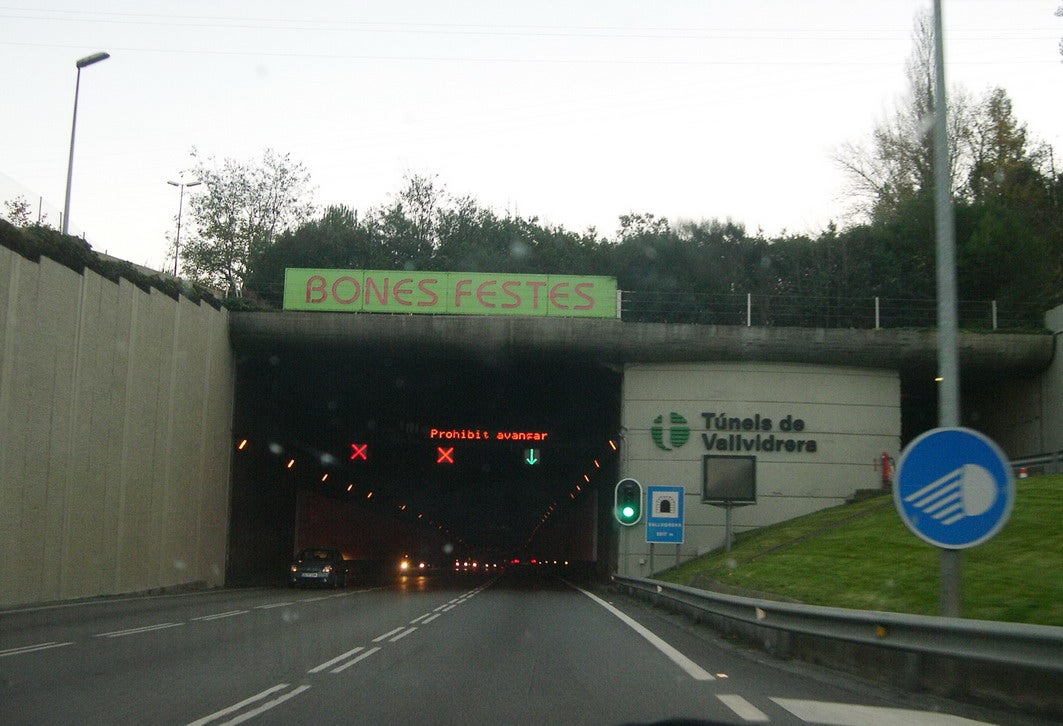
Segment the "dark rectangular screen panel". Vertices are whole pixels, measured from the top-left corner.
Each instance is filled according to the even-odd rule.
[[[756,504],[756,456],[725,456],[705,455],[703,459],[703,501],[713,503]]]

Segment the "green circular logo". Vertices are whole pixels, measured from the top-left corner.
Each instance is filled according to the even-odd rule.
[[[651,436],[656,446],[664,451],[668,451],[683,446],[690,438],[690,430],[687,420],[680,414],[671,411],[668,417],[668,425],[666,430],[664,422],[665,417],[661,414],[655,418],[651,427]]]

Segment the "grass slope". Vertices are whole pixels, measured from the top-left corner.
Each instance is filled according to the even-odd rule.
[[[892,497],[884,496],[836,507],[741,535],[729,553],[716,552],[658,574],[657,579],[706,589],[737,588],[817,605],[934,615],[938,613],[939,550],[921,541],[905,527],[894,507]],[[962,615],[967,618],[1063,626],[1063,474],[1016,480],[1016,501],[1008,524],[990,541],[962,552]]]

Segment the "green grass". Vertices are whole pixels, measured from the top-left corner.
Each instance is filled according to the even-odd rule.
[[[905,527],[888,496],[884,496],[826,510],[739,536],[730,553],[715,552],[658,574],[657,579],[708,589],[721,586],[762,594],[766,593],[808,604],[932,615],[938,614],[939,550],[921,541]],[[962,615],[967,618],[1063,626],[1063,474],[1016,480],[1016,501],[1008,524],[988,542],[962,552]]]

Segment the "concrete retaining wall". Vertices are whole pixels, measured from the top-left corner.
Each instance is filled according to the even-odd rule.
[[[118,285],[88,271],[82,275],[42,257],[38,264],[0,247],[0,554],[0,606],[157,589],[196,583],[214,585],[223,583],[228,516],[233,372],[226,311],[141,290],[123,279]]]
[[[1063,358],[1060,354],[1059,344],[1063,331],[1063,306],[1059,306],[1045,314],[1045,327],[1053,333],[1055,352],[1046,370],[1039,375],[1010,377],[994,385],[981,388],[965,397],[962,413],[964,425],[981,430],[995,440],[1010,458],[1020,458],[1063,451]]]
[[[789,519],[845,502],[855,491],[883,486],[876,464],[883,451],[896,458],[900,444],[900,382],[896,371],[814,365],[762,363],[627,364],[624,375],[621,423],[624,429],[620,475],[638,480],[645,489],[653,484],[685,487],[684,541],[677,557],[681,562],[725,545],[726,509],[702,502],[703,456],[755,456],[756,504],[733,508],[732,529],[736,533]],[[640,524],[620,531],[620,574],[643,578],[677,563],[676,544],[657,544],[652,553],[645,541],[645,518]],[[676,428],[689,428],[689,439],[682,443],[670,436]],[[780,440],[794,442],[793,450],[775,443]],[[655,441],[653,427],[661,427],[658,436],[665,448]],[[674,412],[685,421],[677,424],[669,419]]]

